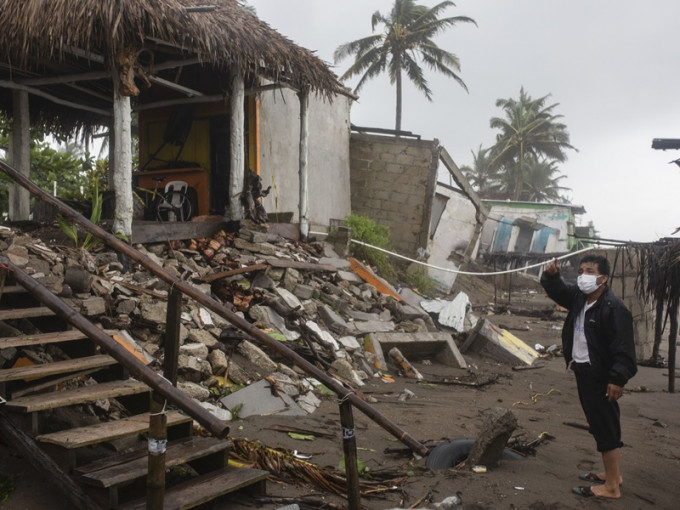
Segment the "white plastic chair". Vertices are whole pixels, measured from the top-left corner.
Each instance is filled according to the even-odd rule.
[[[167,221],[184,221],[188,220],[191,213],[190,208],[190,204],[187,193],[188,189],[188,183],[184,181],[174,180],[168,182],[165,187],[165,195],[166,199],[158,204],[158,215],[160,220],[163,220],[162,214],[167,214]],[[179,218],[176,217],[178,212]]]

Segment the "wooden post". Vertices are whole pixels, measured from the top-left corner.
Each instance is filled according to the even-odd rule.
[[[356,440],[352,407],[350,401],[342,399],[340,403],[340,417],[342,432],[347,486],[348,510],[360,510],[360,494],[357,458]]]
[[[14,113],[10,147],[12,164],[27,178],[30,174],[30,129],[28,92],[21,90],[13,90],[13,109]],[[14,221],[28,220],[30,215],[30,193],[16,182],[9,187],[9,220]]]
[[[130,98],[121,94],[118,73],[114,73],[114,87],[113,110],[114,114],[113,129],[114,146],[116,153],[114,160],[115,167],[112,172],[113,178],[113,187],[115,194],[115,208],[113,230],[114,234],[123,234],[129,238],[132,233],[133,202],[132,193],[132,151],[131,124],[131,111]]]
[[[669,314],[670,318],[670,327],[668,353],[668,368],[669,372],[668,379],[668,389],[669,393],[675,393],[675,378],[676,356],[678,332],[678,314],[679,302],[675,299]]]
[[[182,297],[182,291],[173,286],[169,294],[168,298],[166,318],[166,327],[164,351],[164,377],[175,386],[177,385],[180,322]]]
[[[309,234],[308,203],[308,149],[309,127],[308,116],[309,94],[307,89],[303,89],[298,94],[300,105],[300,129],[299,152],[299,209],[300,237],[302,241],[307,241]]]
[[[244,139],[244,125],[245,119],[244,108],[245,92],[244,79],[239,70],[234,66],[231,71],[232,75],[230,106],[230,158],[229,187],[228,191],[230,215],[231,220],[243,220],[243,207],[241,206],[240,195],[244,190],[245,168]]]
[[[167,439],[167,418],[165,410],[166,403],[165,398],[156,392],[153,391],[151,401],[149,435],[148,440],[148,464],[147,487],[146,510],[162,510],[164,506],[165,484],[165,458]]]

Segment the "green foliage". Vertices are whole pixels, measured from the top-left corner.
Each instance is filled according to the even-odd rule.
[[[437,285],[435,281],[430,278],[426,268],[422,266],[417,266],[405,272],[402,278],[404,283],[410,288],[425,296],[431,296],[434,292]]]
[[[368,468],[365,462],[358,458],[357,459],[357,471],[359,476],[366,479],[373,479],[368,473]],[[343,456],[339,463],[339,469],[342,471],[346,471],[346,466],[345,457]]]
[[[368,217],[352,214],[346,218],[348,227],[352,230],[351,238],[386,250],[392,250],[389,242],[390,234],[390,229],[387,225],[378,224]],[[389,279],[393,279],[397,276],[394,268],[389,262],[387,254],[369,247],[353,243],[350,246],[351,251],[354,256],[365,260],[371,265],[375,266],[382,277]]]
[[[90,220],[93,223],[98,224],[101,218],[103,199],[103,195],[99,191],[98,180],[96,177],[93,183],[94,187],[92,197],[92,210]],[[79,247],[79,240],[78,227],[77,223],[69,224],[60,216],[57,216],[57,221],[61,229],[74,243],[75,247]],[[88,251],[100,244],[101,240],[88,233],[83,241],[82,246],[84,250]]]
[[[11,492],[15,489],[11,479],[0,474],[0,503],[8,500]]]
[[[490,120],[490,127],[500,131],[496,137],[496,142],[490,150],[492,159],[489,164],[491,168],[498,171],[503,190],[514,200],[529,200],[526,195],[533,195],[535,201],[541,195],[559,195],[559,191],[565,189],[556,184],[559,179],[555,173],[560,171],[551,164],[555,162],[564,162],[567,158],[566,150],[571,149],[577,150],[570,144],[570,137],[565,124],[561,122],[562,116],[553,112],[559,104],[545,105],[549,95],[534,99],[521,87],[519,98],[498,99],[495,105],[503,110],[504,117],[495,117]],[[526,185],[529,171],[528,167],[533,163],[541,163],[543,167],[535,166],[534,171],[544,174],[541,179],[552,189],[547,191],[528,190]]]
[[[371,20],[373,35],[343,44],[336,49],[334,57],[336,63],[351,55],[355,56],[354,62],[341,77],[341,79],[362,75],[354,91],[359,91],[365,82],[383,73],[387,73],[391,84],[396,84],[397,99],[396,108],[396,130],[401,130],[402,90],[402,76],[404,75],[431,101],[432,93],[425,77],[422,64],[426,64],[428,68],[435,70],[454,80],[466,90],[466,86],[457,73],[460,69],[460,62],[456,55],[440,48],[434,41],[435,36],[459,23],[477,23],[467,16],[439,17],[447,9],[456,5],[450,1],[439,2],[432,7],[421,5],[412,0],[395,0],[391,11],[384,15],[377,10],[373,15]],[[383,26],[382,33],[374,33],[378,24]]]

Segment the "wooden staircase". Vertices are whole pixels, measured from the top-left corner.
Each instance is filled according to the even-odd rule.
[[[7,401],[0,410],[53,460],[62,471],[82,488],[85,494],[101,508],[136,509],[146,507],[148,444],[144,437],[149,432],[151,391],[146,384],[129,377],[128,371],[81,332],[67,329],[67,325],[48,308],[41,306],[18,285],[9,285],[0,290],[0,320],[31,331],[25,334],[0,338],[0,350],[6,353],[16,352],[12,359],[16,366],[0,369],[0,395]],[[193,436],[193,419],[166,402],[167,437],[168,442],[165,454],[166,484],[164,509],[188,509],[241,489],[264,493],[266,472],[229,466],[227,458],[232,445],[228,440]],[[58,409],[69,408],[77,412],[78,407],[113,398],[127,417],[69,428],[55,428],[54,414]],[[36,364],[35,357],[22,354],[35,348],[68,355],[66,359]]]

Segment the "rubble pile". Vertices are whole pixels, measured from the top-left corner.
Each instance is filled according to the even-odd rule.
[[[429,315],[418,305],[420,297],[412,291],[404,294],[410,303],[384,294],[358,276],[347,259],[339,257],[330,245],[325,243],[296,243],[263,231],[261,226],[245,221],[238,234],[221,232],[209,239],[142,245],[135,247],[171,274],[232,307],[234,312],[348,385],[361,386],[367,378],[380,375],[375,355],[366,339],[372,333],[432,333],[440,330]],[[139,265],[119,260],[117,254],[100,248],[89,252],[65,246],[47,246],[38,239],[4,227],[0,232],[0,252],[75,309],[105,329],[125,332],[123,336],[138,349],[154,369],[161,371],[169,285]],[[185,297],[182,308],[178,373],[180,389],[199,401],[216,402],[237,389],[265,379],[281,397],[281,412],[312,412],[319,403],[322,385],[284,359],[274,357],[224,319]],[[0,336],[36,333],[25,324],[0,324]],[[41,355],[55,355],[53,348],[32,347],[30,357],[38,362]],[[222,406],[243,415],[249,410],[230,401],[228,395]],[[0,352],[0,368],[16,359],[17,352]],[[379,288],[390,286],[375,275]],[[362,274],[371,271],[362,266]]]

